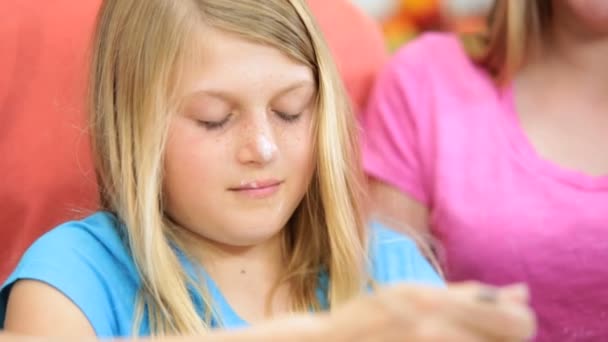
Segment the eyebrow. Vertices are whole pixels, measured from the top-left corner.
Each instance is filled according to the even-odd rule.
[[[233,97],[231,93],[222,90],[206,89],[208,90],[202,89],[193,92],[186,96],[186,98],[190,98],[200,94],[202,94],[222,99],[230,102]],[[296,89],[302,88],[308,86],[314,86],[315,82],[308,80],[303,80],[292,83],[292,84],[281,89],[274,97],[278,97],[290,92]]]

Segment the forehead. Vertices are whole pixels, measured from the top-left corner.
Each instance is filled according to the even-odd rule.
[[[183,88],[187,93],[192,92],[210,90],[232,90],[236,92],[252,92],[274,91],[296,83],[308,83],[314,87],[314,74],[310,67],[291,58],[285,53],[274,47],[243,38],[235,34],[226,32],[211,28],[204,28],[196,37],[194,53],[190,61],[185,64]]]

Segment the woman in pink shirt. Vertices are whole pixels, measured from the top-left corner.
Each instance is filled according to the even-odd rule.
[[[365,131],[364,165],[372,181],[372,196],[382,217],[416,228],[434,239],[448,279],[454,282],[471,279],[499,285],[524,281],[531,287],[532,304],[538,315],[539,326],[538,341],[597,341],[608,337],[608,0],[555,0],[519,1],[497,0],[491,16],[486,56],[481,60],[473,61],[455,36],[432,34],[424,36],[400,51],[379,78],[363,122]]]

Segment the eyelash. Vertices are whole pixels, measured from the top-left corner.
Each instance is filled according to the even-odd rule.
[[[198,123],[208,130],[217,130],[222,128],[228,123],[232,116],[232,113],[225,118],[220,121],[198,121]],[[283,112],[275,111],[273,112],[281,119],[288,123],[294,123],[298,121],[301,117],[302,113],[294,114],[288,114]]]
[[[228,122],[232,116],[232,114],[230,114],[220,121],[198,121],[199,124],[208,130],[214,130],[223,128]]]
[[[299,121],[297,120],[301,118],[301,114],[303,113],[293,114],[288,114],[283,112],[275,111],[273,112],[280,118],[288,123],[293,123]]]

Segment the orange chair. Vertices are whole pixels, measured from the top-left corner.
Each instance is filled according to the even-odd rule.
[[[354,110],[358,112],[363,108],[376,75],[383,66],[388,57],[388,54],[381,29],[373,19],[367,16],[358,8],[351,4],[351,0],[306,0],[309,5],[324,33],[337,64],[348,92],[352,101]]]
[[[97,191],[86,127],[85,101],[88,46],[100,0],[57,0],[51,1],[21,0],[0,2],[0,37],[3,52],[0,57],[0,206],[0,283],[6,278],[26,248],[39,236],[52,227],[66,220],[80,218],[95,210],[98,202]],[[346,0],[309,0],[310,4],[326,34],[356,108],[363,106],[375,74],[384,62],[386,56],[379,28]]]
[[[0,206],[0,281],[4,281],[27,246],[42,233],[63,221],[83,216],[82,210],[95,208],[97,193],[85,128],[84,100],[87,69],[86,60],[87,48],[99,2],[95,0],[61,0],[49,1],[22,0],[0,2],[0,39],[3,51],[0,56]]]

